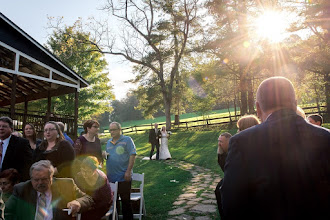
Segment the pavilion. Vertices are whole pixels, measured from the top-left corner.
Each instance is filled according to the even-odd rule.
[[[63,63],[54,55],[1,13],[0,14],[0,116],[10,116],[14,121],[14,130],[21,130],[26,123],[32,123],[36,126],[37,130],[41,131],[45,122],[52,120],[55,121],[61,121],[66,124],[68,134],[75,137],[77,133],[78,105],[78,94],[80,89],[89,85],[88,82]],[[74,115],[59,115],[55,112],[51,112],[51,97],[64,95],[71,93],[75,93],[75,106]],[[47,112],[28,112],[28,102],[40,99],[48,99]],[[19,103],[24,103],[24,108],[18,109],[15,105]]]

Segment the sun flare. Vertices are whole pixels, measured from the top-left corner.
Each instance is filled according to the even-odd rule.
[[[287,28],[289,27],[290,23],[287,19],[286,15],[282,12],[272,11],[266,11],[256,19],[254,23],[256,30],[256,34],[259,38],[268,40],[271,42],[278,42],[282,41],[285,37],[287,33]]]

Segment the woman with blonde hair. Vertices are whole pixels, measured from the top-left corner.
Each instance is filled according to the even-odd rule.
[[[246,115],[242,117],[238,120],[237,125],[238,129],[238,133],[239,132],[244,130],[255,125],[260,124],[260,120],[256,117],[258,116],[252,115]]]
[[[71,165],[75,157],[75,154],[72,145],[67,141],[65,139],[57,123],[53,121],[50,121],[45,124],[44,129],[44,139],[41,143],[36,149],[34,155],[34,162],[42,160],[50,160],[55,169],[55,177],[72,177],[71,170]]]

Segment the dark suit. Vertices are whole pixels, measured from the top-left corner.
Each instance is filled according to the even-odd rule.
[[[71,214],[69,217],[68,212],[62,211],[62,209],[67,208],[67,203],[76,200],[81,204],[81,212],[83,212],[93,205],[93,201],[92,198],[84,193],[79,189],[71,178],[53,178],[53,183],[51,187],[52,196],[53,212],[53,220],[59,220],[72,219]],[[33,187],[30,180],[25,182],[20,183],[14,186],[13,194],[6,203],[5,214],[5,218],[11,220],[11,219],[20,220],[34,220],[36,212],[37,198],[37,191]]]
[[[157,152],[156,154],[156,158],[158,161],[159,157],[159,146],[160,148],[159,138],[161,138],[161,133],[159,129],[157,132],[157,133],[156,135],[155,129],[150,129],[149,134],[149,141],[151,144],[152,145],[150,155],[150,160],[152,156],[154,151],[155,145],[156,147]]]
[[[330,197],[329,189],[330,179],[330,135],[329,130],[309,124],[292,110],[287,109],[277,111],[270,115],[266,121],[261,124],[245,130],[232,137],[229,144],[229,150],[225,165],[225,173],[221,190],[222,203],[225,219],[258,219],[262,220],[283,219],[330,219],[330,205],[329,201]]]
[[[32,163],[32,150],[27,139],[22,138],[12,135],[9,142],[5,155],[3,162],[1,171],[6,170],[4,169],[15,168],[19,173],[21,178],[21,182],[29,179],[29,169]]]

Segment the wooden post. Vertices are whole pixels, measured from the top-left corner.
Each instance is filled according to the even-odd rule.
[[[48,93],[47,100],[48,98],[47,103],[47,110],[45,119],[45,123],[49,121],[50,120],[50,116],[51,112],[50,113],[51,105],[51,98],[49,90]]]
[[[22,128],[23,130],[27,122],[27,115],[28,103],[27,98],[25,95],[24,109],[23,122],[23,126]]]
[[[78,114],[79,100],[79,94],[77,90],[75,92],[75,100],[74,115],[74,127],[73,132],[74,130],[74,134],[73,136],[75,140],[77,137],[78,124],[77,122],[78,118]]]
[[[11,94],[11,98],[10,103],[11,101],[10,112],[10,118],[14,120],[15,118],[15,112],[16,96],[16,89],[17,79],[17,75],[15,74],[13,74],[12,83]]]

